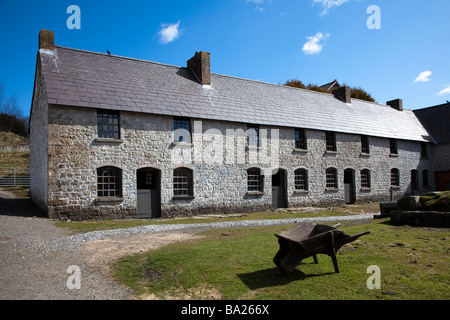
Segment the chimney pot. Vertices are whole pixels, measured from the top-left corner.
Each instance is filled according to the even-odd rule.
[[[398,99],[394,100],[386,102],[386,105],[388,105],[395,109],[399,111],[403,111],[402,100],[403,99]]]
[[[343,86],[333,91],[335,97],[345,102],[346,103],[351,103],[351,89],[347,86]]]
[[[193,57],[187,61],[187,68],[191,68],[199,80],[203,85],[211,85],[210,72],[210,53],[208,52],[201,51],[196,53]]]
[[[54,32],[52,31],[44,30],[40,30],[39,37],[39,49],[54,50]]]

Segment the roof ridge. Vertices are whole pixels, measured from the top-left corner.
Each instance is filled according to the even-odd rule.
[[[213,74],[219,76],[227,77],[242,80],[260,83],[263,84],[271,85],[284,88],[291,90],[301,90],[305,92],[322,95],[333,96],[333,94],[332,93],[328,93],[316,91],[313,90],[294,87],[288,86],[282,84],[278,84],[257,80],[239,77],[235,76],[227,75],[216,73],[211,72],[211,74]],[[356,98],[352,98],[350,99],[360,101],[362,102],[377,105],[379,106],[392,108],[392,107],[377,102],[373,102]],[[409,109],[405,109],[403,110],[407,110]]]
[[[170,67],[188,69],[185,67],[168,64],[147,60],[123,56],[104,53],[97,52],[86,50],[67,47],[62,46],[58,45],[53,46],[56,48],[60,48],[70,50],[86,53],[94,54],[104,56],[123,59],[129,60],[154,64],[159,65]]]
[[[190,69],[185,67],[168,64],[147,60],[128,57],[97,52],[81,49],[66,47],[58,45],[55,45],[55,48],[60,48],[69,50],[98,55],[128,60],[139,62],[149,63],[151,64],[165,66],[173,68],[182,69]],[[281,84],[272,83],[259,80],[244,78],[236,76],[222,74],[216,73],[211,72],[212,75],[231,78],[263,84],[284,88],[288,90],[301,90],[312,94],[332,96],[332,93],[327,93],[306,89],[288,86]],[[354,98],[351,100],[356,100],[361,102],[379,106],[383,107],[387,107],[391,108],[390,106],[375,102]],[[332,82],[337,81],[336,79]],[[403,110],[408,110],[407,108]]]
[[[413,110],[414,112],[417,111],[429,109],[434,108],[447,106],[450,107],[450,103],[444,103],[442,104],[436,105],[422,108]]]

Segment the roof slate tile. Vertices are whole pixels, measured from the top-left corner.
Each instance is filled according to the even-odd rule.
[[[152,62],[97,53],[55,46],[53,53],[46,51],[39,51],[49,101],[55,104],[72,105],[93,108],[106,108],[118,110],[221,120],[235,122],[263,124],[274,126],[300,127],[309,129],[324,130],[410,140],[425,141],[428,134],[421,124],[410,110],[399,111],[387,106],[355,99],[348,105],[332,95],[211,73],[211,88],[204,88],[189,69]]]

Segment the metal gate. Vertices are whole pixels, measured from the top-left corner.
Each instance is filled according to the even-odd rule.
[[[5,186],[30,186],[30,172],[29,168],[20,168],[2,167],[0,170],[0,187]]]

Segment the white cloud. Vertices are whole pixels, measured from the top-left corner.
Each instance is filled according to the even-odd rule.
[[[258,11],[263,12],[264,10],[264,9],[261,5],[263,4],[265,0],[246,0],[245,3],[247,4],[249,3],[257,5],[255,6],[255,10]]]
[[[432,72],[430,71],[425,71],[421,73],[420,73],[418,77],[414,80],[415,84],[417,82],[426,82],[430,81],[429,77],[431,76]]]
[[[436,94],[436,95],[441,96],[443,95],[450,94],[450,85],[447,85],[447,87]]]
[[[315,34],[317,35],[307,37],[308,41],[304,44],[302,50],[303,50],[305,54],[319,54],[323,47],[323,43],[322,45],[321,41],[325,41],[330,35],[328,33],[324,35],[320,32],[319,32]]]
[[[180,21],[176,22],[178,23],[172,24],[161,24],[162,28],[158,33],[160,37],[160,42],[164,44],[167,44],[173,41],[180,36],[181,33],[179,29]]]
[[[322,15],[326,14],[330,8],[337,7],[351,0],[313,0],[313,3],[321,3],[324,9],[321,14]]]

